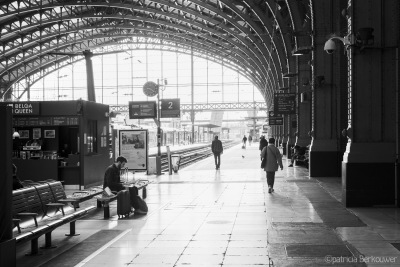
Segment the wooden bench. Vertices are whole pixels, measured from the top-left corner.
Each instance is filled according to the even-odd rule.
[[[36,189],[39,196],[41,200],[44,214],[46,217],[49,206],[50,207],[55,207],[57,213],[60,209],[62,213],[65,216],[64,207],[66,203],[57,202],[57,200],[54,195],[48,183],[44,183],[33,187]],[[62,186],[60,182],[58,182],[61,186]]]
[[[33,218],[36,226],[38,228],[37,217],[40,212],[45,216],[47,216],[48,209],[52,207],[56,208],[56,213],[60,210],[65,217],[64,207],[66,204],[71,203],[75,211],[79,207],[79,203],[93,197],[96,194],[101,194],[102,190],[99,187],[95,193],[89,194],[89,193],[75,197],[68,198],[65,193],[64,188],[61,182],[53,180],[39,182],[29,183],[29,187],[27,187],[13,191],[13,224],[17,227],[19,232],[21,232],[20,225],[21,218],[25,216],[29,216]]]
[[[13,205],[12,209],[13,215],[13,222],[18,229],[18,233],[14,235],[17,245],[31,240],[31,251],[28,255],[35,255],[39,253],[38,240],[40,236],[45,235],[45,246],[42,248],[53,248],[51,236],[52,231],[61,226],[68,223],[70,224],[70,232],[66,236],[73,236],[77,235],[75,229],[75,221],[88,214],[88,212],[95,209],[95,206],[91,206],[78,211],[66,215],[63,209],[64,203],[58,203],[57,201],[62,200],[64,190],[60,182],[51,182],[37,183],[33,183],[28,187],[16,190],[13,191]],[[33,230],[28,230],[22,233],[21,228],[19,224],[22,216],[29,216],[33,218],[36,226]],[[50,218],[47,214],[47,209],[50,207],[55,207],[57,208],[56,212],[61,209],[63,216],[61,217],[56,215]],[[42,217],[40,222],[37,221],[37,216],[42,213]],[[46,214],[50,219],[45,219]]]
[[[107,197],[109,196],[100,195],[96,197],[97,201],[97,208],[99,208],[103,207],[104,213],[104,217],[105,219],[110,218],[110,214],[109,203],[117,199],[117,192],[113,192],[114,194],[113,196]],[[127,187],[131,186],[135,186],[138,190],[142,190],[142,197],[144,200],[147,196],[147,188],[146,188],[150,181],[146,180],[138,180],[134,183],[136,184],[128,185],[127,186]]]
[[[70,232],[65,236],[74,236],[78,235],[75,230],[75,221],[87,215],[90,211],[95,209],[95,206],[91,206],[86,208],[67,215],[55,220],[49,221],[44,221],[43,225],[39,226],[39,227],[27,232],[19,234],[20,235],[15,236],[16,242],[18,244],[25,243],[23,242],[31,241],[31,252],[26,255],[35,255],[39,254],[39,250],[38,239],[43,235],[45,235],[45,245],[41,248],[53,248],[51,235],[53,230],[65,224],[70,223]]]
[[[38,226],[37,217],[39,213],[43,212],[42,204],[41,200],[34,187],[30,187],[28,188],[24,188],[17,190],[13,191],[12,210],[12,214],[14,226],[18,227],[18,231],[20,234],[21,230],[20,225],[21,217],[32,217],[34,221],[36,226]]]
[[[79,206],[79,202],[80,203],[93,198],[95,196],[100,194],[104,191],[103,190],[100,186],[96,187],[88,188],[90,189],[75,192],[68,196],[65,193],[64,188],[60,182],[55,181],[53,182],[49,182],[48,184],[52,193],[54,200],[54,202],[58,203],[71,204],[75,210],[80,207]]]

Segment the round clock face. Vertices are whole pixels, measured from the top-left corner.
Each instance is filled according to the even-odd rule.
[[[158,94],[159,89],[157,84],[151,81],[147,82],[146,82],[143,87],[143,91],[146,96],[152,97]]]

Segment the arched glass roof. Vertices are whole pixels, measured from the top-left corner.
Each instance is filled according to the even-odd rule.
[[[271,104],[273,92],[284,84],[283,74],[292,71],[296,59],[291,59],[291,51],[299,46],[310,45],[311,39],[309,34],[298,34],[311,32],[312,0],[151,0],[25,0],[1,2],[0,7],[0,88],[2,97],[16,82],[24,81],[27,89],[39,79],[73,60],[81,60],[83,51],[88,50],[95,51],[100,48],[117,51],[121,45],[156,47],[166,50],[200,54],[213,59],[221,64],[232,66],[256,86],[265,97],[267,104]]]

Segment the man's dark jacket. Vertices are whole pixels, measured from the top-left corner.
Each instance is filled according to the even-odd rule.
[[[268,145],[268,141],[264,138],[261,138],[259,144],[259,150],[262,151],[264,147]]]
[[[106,187],[108,187],[112,190],[110,191],[120,191],[125,189],[123,185],[120,182],[120,171],[116,165],[114,164],[112,164],[106,169],[104,177],[103,189]]]
[[[223,148],[222,143],[220,140],[213,140],[212,143],[211,148],[213,153],[215,154],[219,154],[223,152]]]

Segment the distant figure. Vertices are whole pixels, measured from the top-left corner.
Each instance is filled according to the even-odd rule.
[[[263,149],[261,153],[261,159],[267,158],[266,159],[266,165],[264,165],[264,169],[266,172],[267,182],[269,187],[268,192],[271,193],[275,190],[273,189],[275,177],[275,173],[278,169],[278,164],[282,171],[283,170],[282,157],[279,150],[274,144],[275,144],[275,140],[274,138],[270,138],[268,142],[269,144],[263,148]]]
[[[219,139],[218,141],[218,136],[215,136],[214,140],[212,141],[211,148],[213,154],[214,154],[216,170],[218,170],[220,167],[220,156],[223,152],[223,148],[222,143]]]
[[[299,145],[295,145],[293,149],[294,149],[294,152],[291,157],[291,164],[287,167],[293,167],[294,160],[297,159],[304,159],[305,155],[305,149],[300,147]]]
[[[18,189],[23,188],[23,185],[17,176],[17,168],[15,164],[12,164],[13,174],[12,173],[13,181],[13,190],[17,190]]]
[[[125,189],[125,187],[121,184],[120,179],[120,170],[124,168],[126,163],[127,163],[127,159],[125,157],[121,156],[116,159],[116,162],[108,167],[107,168],[105,172],[104,178],[103,189],[107,187],[109,187],[111,191],[117,191],[117,192]]]
[[[260,152],[262,151],[264,147],[268,145],[268,141],[266,140],[264,135],[263,134],[260,138],[259,147]]]
[[[242,140],[243,144],[243,148],[246,148],[247,138],[245,134]]]
[[[248,138],[249,146],[251,146],[252,138],[252,137],[250,134]]]

